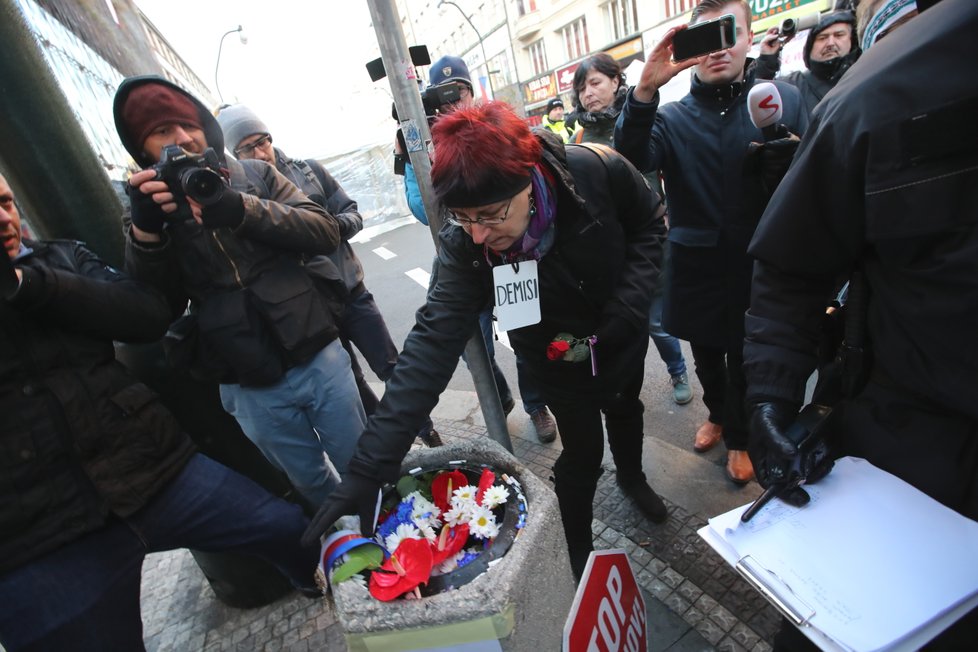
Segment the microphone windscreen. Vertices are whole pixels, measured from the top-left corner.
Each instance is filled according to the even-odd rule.
[[[777,124],[783,117],[782,100],[776,85],[770,82],[762,82],[754,85],[749,92],[748,97],[749,112],[751,120],[755,127],[762,129]]]

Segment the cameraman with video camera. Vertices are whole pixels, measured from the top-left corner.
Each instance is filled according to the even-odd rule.
[[[803,59],[807,70],[790,72],[777,78],[798,87],[809,115],[821,99],[833,88],[861,54],[855,31],[855,15],[850,11],[841,11],[824,16],[810,31],[804,46]],[[781,28],[771,28],[762,39],[756,66],[758,79],[774,79],[781,67],[780,55],[783,45],[795,35],[789,28],[797,26],[797,21],[785,20]]]
[[[309,504],[319,505],[338,481],[322,453],[339,473],[344,472],[366,421],[348,356],[339,339],[336,322],[345,301],[335,282],[304,263],[305,257],[331,254],[341,239],[338,219],[308,198],[266,162],[225,160],[222,129],[203,104],[175,85],[157,76],[130,77],[119,84],[114,103],[115,126],[125,147],[143,169],[130,177],[131,221],[127,229],[126,268],[131,275],[160,289],[167,297],[175,321],[164,340],[171,363],[184,362],[199,377],[219,381],[222,404],[273,465],[282,470]],[[190,313],[182,316],[189,300]]]

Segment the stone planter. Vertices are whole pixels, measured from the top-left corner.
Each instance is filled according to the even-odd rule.
[[[488,465],[498,473],[509,474],[520,483],[527,502],[526,525],[503,556],[491,562],[487,571],[457,588],[420,599],[383,602],[374,599],[363,585],[354,581],[341,582],[332,591],[336,614],[351,652],[372,651],[424,650],[452,646],[482,650],[557,650],[561,644],[563,627],[575,590],[555,494],[549,486],[535,476],[502,447],[487,438],[410,452],[401,469],[404,474],[417,467],[432,468],[463,460],[470,465]]]

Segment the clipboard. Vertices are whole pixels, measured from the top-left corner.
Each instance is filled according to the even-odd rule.
[[[842,458],[827,479],[811,487],[813,501],[805,508],[794,508],[775,501],[759,513],[760,524],[733,532],[746,505],[714,518],[697,533],[753,587],[821,649],[836,651],[915,651],[978,605],[978,524],[937,503],[904,482],[858,458]],[[874,610],[878,605],[893,605],[907,590],[906,582],[919,582],[928,598],[909,619],[904,613]],[[870,518],[866,525],[874,538],[857,544],[848,539],[840,546],[846,532],[823,527],[834,519]],[[845,577],[843,570],[861,564],[869,568],[889,568],[898,586],[885,586],[885,579],[861,587],[857,578]],[[932,547],[946,548],[944,557],[922,559],[908,566],[919,537],[924,536]],[[839,602],[846,602],[853,622],[839,617]],[[823,559],[811,560],[810,551],[825,545]],[[791,537],[804,536],[807,542],[796,552]],[[837,565],[843,577],[833,577],[832,567]],[[926,528],[923,534],[907,535],[919,527]],[[822,571],[809,579],[810,566]],[[856,583],[855,589],[842,588]],[[901,520],[889,518],[898,513]]]

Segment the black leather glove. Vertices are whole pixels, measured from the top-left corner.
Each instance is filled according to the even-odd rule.
[[[361,532],[366,538],[373,535],[376,524],[382,484],[379,480],[348,472],[344,475],[341,483],[327,498],[321,506],[304,533],[301,540],[303,546],[318,545],[321,535],[342,516],[354,514],[359,516]]]
[[[230,188],[225,188],[223,194],[215,203],[202,206],[201,215],[203,226],[210,229],[223,227],[234,228],[240,225],[244,217],[244,206],[242,197],[240,193]]]
[[[788,136],[760,144],[752,142],[748,147],[747,157],[749,162],[752,158],[755,165],[765,192],[770,196],[780,183],[789,167],[800,142],[796,136]]]
[[[774,399],[756,403],[751,416],[748,452],[752,462],[758,482],[765,488],[775,485],[791,486],[801,481],[810,484],[816,482],[827,475],[834,463],[826,440],[821,428],[830,409],[810,403],[800,414],[795,403]]]
[[[9,299],[15,294],[19,286],[19,281],[17,277],[13,263],[5,249],[0,248],[0,298]]]
[[[126,183],[131,206],[130,211],[132,224],[144,232],[158,234],[162,232],[167,215],[159,204],[153,201],[152,195],[145,194],[138,188]]]

